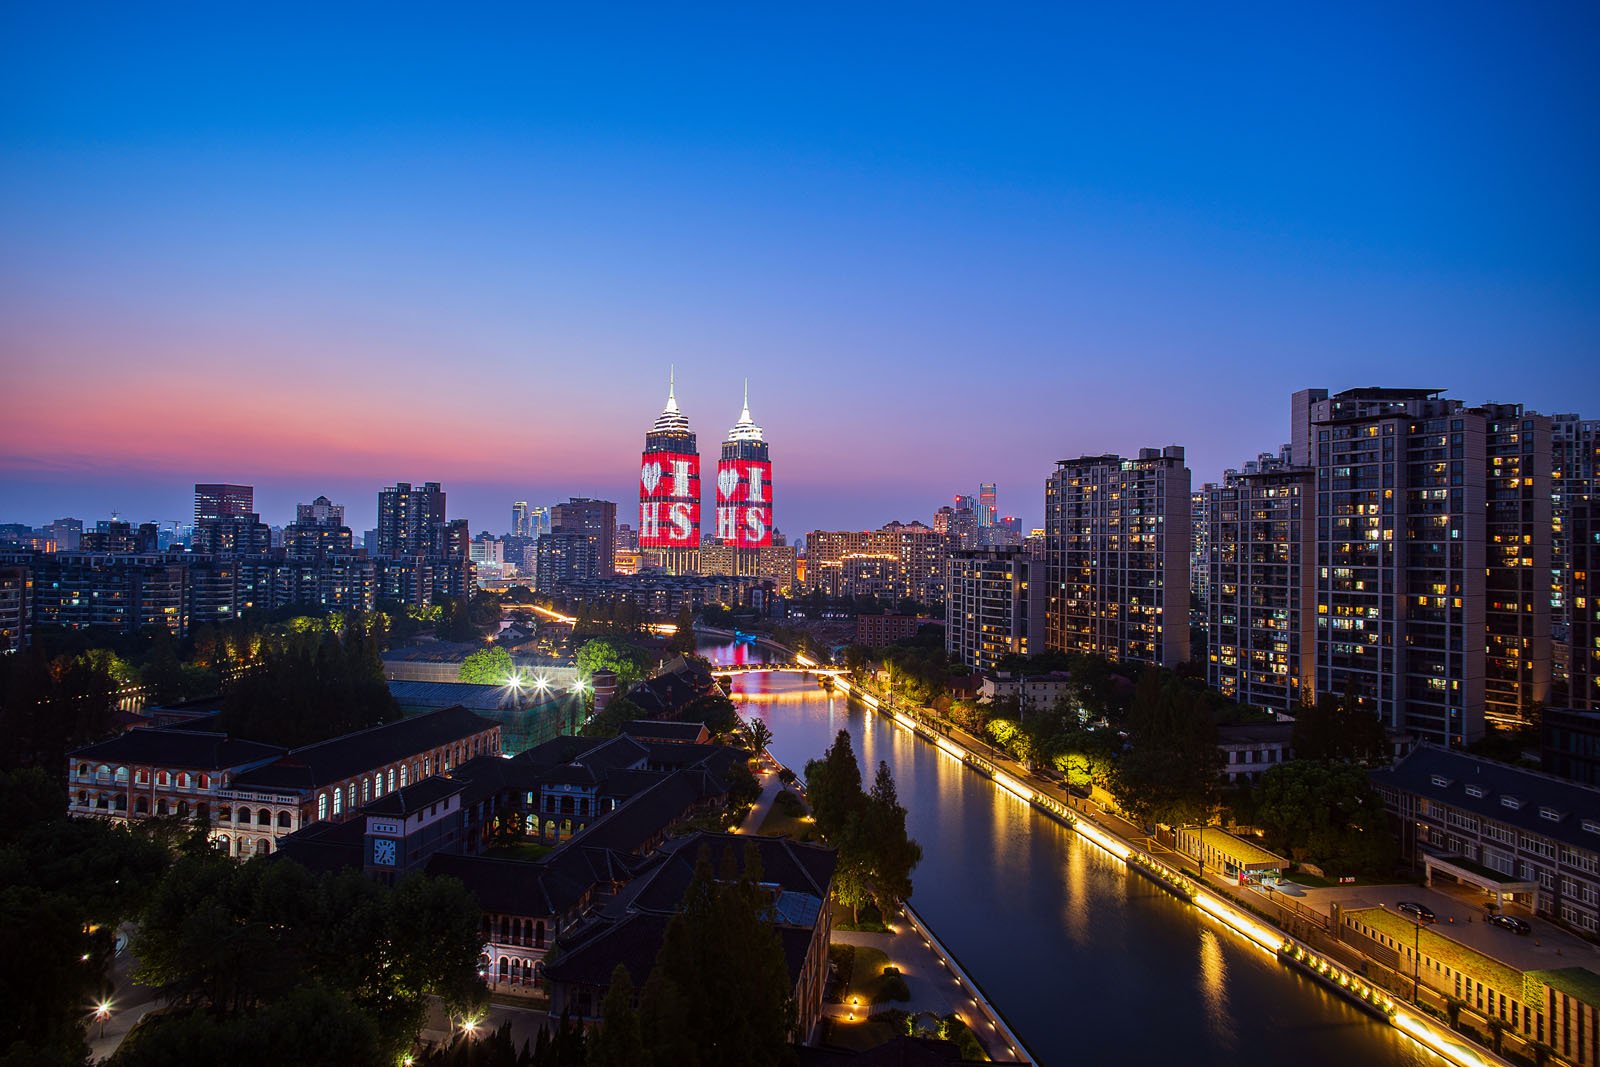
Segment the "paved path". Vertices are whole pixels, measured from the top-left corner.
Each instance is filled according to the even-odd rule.
[[[756,833],[771,810],[777,796],[785,787],[778,774],[778,764],[764,751],[760,758],[757,774],[763,790],[736,832],[744,834],[752,834]]]
[[[111,1057],[131,1029],[149,1012],[161,1006],[155,989],[134,983],[130,974],[138,962],[126,948],[126,937],[131,936],[132,928],[124,925],[118,932],[119,941],[124,947],[114,958],[111,974],[114,988],[110,1003],[110,1013],[104,1022],[91,1021],[87,1029],[92,1063]]]
[[[873,1010],[901,1009],[912,1013],[929,1012],[940,1017],[955,1013],[972,1029],[998,1062],[1016,1061],[1015,1057],[990,1038],[991,1025],[980,1009],[972,991],[956,979],[955,975],[903,916],[889,923],[890,934],[833,930],[831,943],[870,947],[882,950],[905,977],[910,997],[908,1002],[892,1001],[877,1005],[824,1004],[824,1014],[847,1023],[853,1011],[858,1021]]]

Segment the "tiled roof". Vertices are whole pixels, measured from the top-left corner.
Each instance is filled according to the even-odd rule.
[[[653,968],[661,947],[670,917],[635,913],[618,918],[597,918],[561,937],[561,952],[556,960],[545,964],[545,976],[552,981],[602,987],[609,986],[611,974],[619,962],[626,968],[636,988],[642,987]]]
[[[592,880],[577,879],[548,863],[440,853],[428,860],[428,874],[454,877],[463,882],[485,912],[525,916],[559,915],[576,906],[593,884]]]
[[[658,740],[688,742],[696,742],[706,730],[704,724],[697,722],[663,721],[652,720],[635,720],[624,725],[621,732],[629,737],[641,740]]]
[[[1581,786],[1566,780],[1422,743],[1395,766],[1371,772],[1374,785],[1408,792],[1586,850],[1600,852],[1600,789]],[[1583,829],[1586,822],[1596,830]]]
[[[500,725],[461,706],[433,712],[374,727],[293,750],[277,762],[236,778],[235,784],[242,789],[252,785],[314,789],[429,749],[462,740]]]
[[[679,909],[702,848],[708,850],[713,871],[723,871],[727,852],[731,852],[734,869],[743,872],[747,848],[754,848],[760,863],[760,882],[776,885],[782,894],[808,896],[820,902],[826,898],[836,864],[835,851],[818,845],[802,844],[786,838],[694,832],[663,844],[659,852],[664,856],[659,866],[644,878],[644,884],[632,895],[632,905],[644,911],[673,912]],[[810,910],[793,900],[779,910],[784,916],[799,917],[806,926],[815,922],[815,908]]]
[[[250,766],[275,759],[288,751],[282,747],[233,738],[223,733],[202,730],[140,727],[130,730],[112,739],[79,748],[68,754],[71,760],[115,764],[141,764],[201,770],[217,770]]]
[[[459,682],[443,682],[400,680],[389,680],[386,686],[401,706],[417,708],[444,708],[460,706],[476,711],[489,712],[518,708],[519,699],[515,691],[504,686]]]
[[[371,802],[361,810],[366,814],[405,817],[464,791],[467,783],[447,777],[436,775],[385,795]]]

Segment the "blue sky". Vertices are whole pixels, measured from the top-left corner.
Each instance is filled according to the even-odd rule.
[[[260,8],[9,5],[0,16],[0,346],[14,416],[0,426],[0,521],[183,515],[193,480],[255,481],[266,518],[327,491],[367,524],[380,483],[442,479],[475,527],[504,528],[511,501],[585,493],[629,500],[643,431],[661,406],[667,364],[679,365],[680,397],[708,452],[737,416],[741,378],[773,443],[778,525],[791,532],[926,516],[953,493],[997,480],[1003,509],[1038,521],[1045,475],[1059,457],[1184,443],[1198,482],[1286,439],[1288,393],[1305,386],[1428,385],[1464,398],[1600,416],[1600,64],[1600,7],[1453,5],[1139,9],[901,7],[544,9],[523,5],[445,12],[401,5]]]

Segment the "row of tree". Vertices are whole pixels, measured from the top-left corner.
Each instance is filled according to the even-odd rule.
[[[805,770],[807,793],[819,833],[838,850],[834,889],[841,903],[849,907],[858,923],[861,908],[874,903],[886,915],[895,903],[912,895],[912,873],[922,857],[921,846],[906,833],[906,810],[899,802],[892,774],[886,762],[879,763],[871,792],[863,791],[861,771],[847,731],[841,730],[821,759],[808,761]]]

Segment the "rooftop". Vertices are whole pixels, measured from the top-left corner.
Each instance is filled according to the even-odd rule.
[[[498,727],[498,723],[459,706],[380,725],[290,751],[276,762],[239,776],[234,782],[238,787],[259,786],[315,789],[424,750],[461,740]]]
[[[1600,852],[1600,791],[1538,772],[1448,750],[1424,742],[1394,766],[1372,772],[1374,786],[1397,789],[1592,852]]]
[[[204,730],[177,728],[137,727],[111,739],[78,748],[68,754],[70,760],[123,765],[138,764],[209,771],[253,767],[279,758],[289,751],[279,746],[232,738],[224,733]]]

